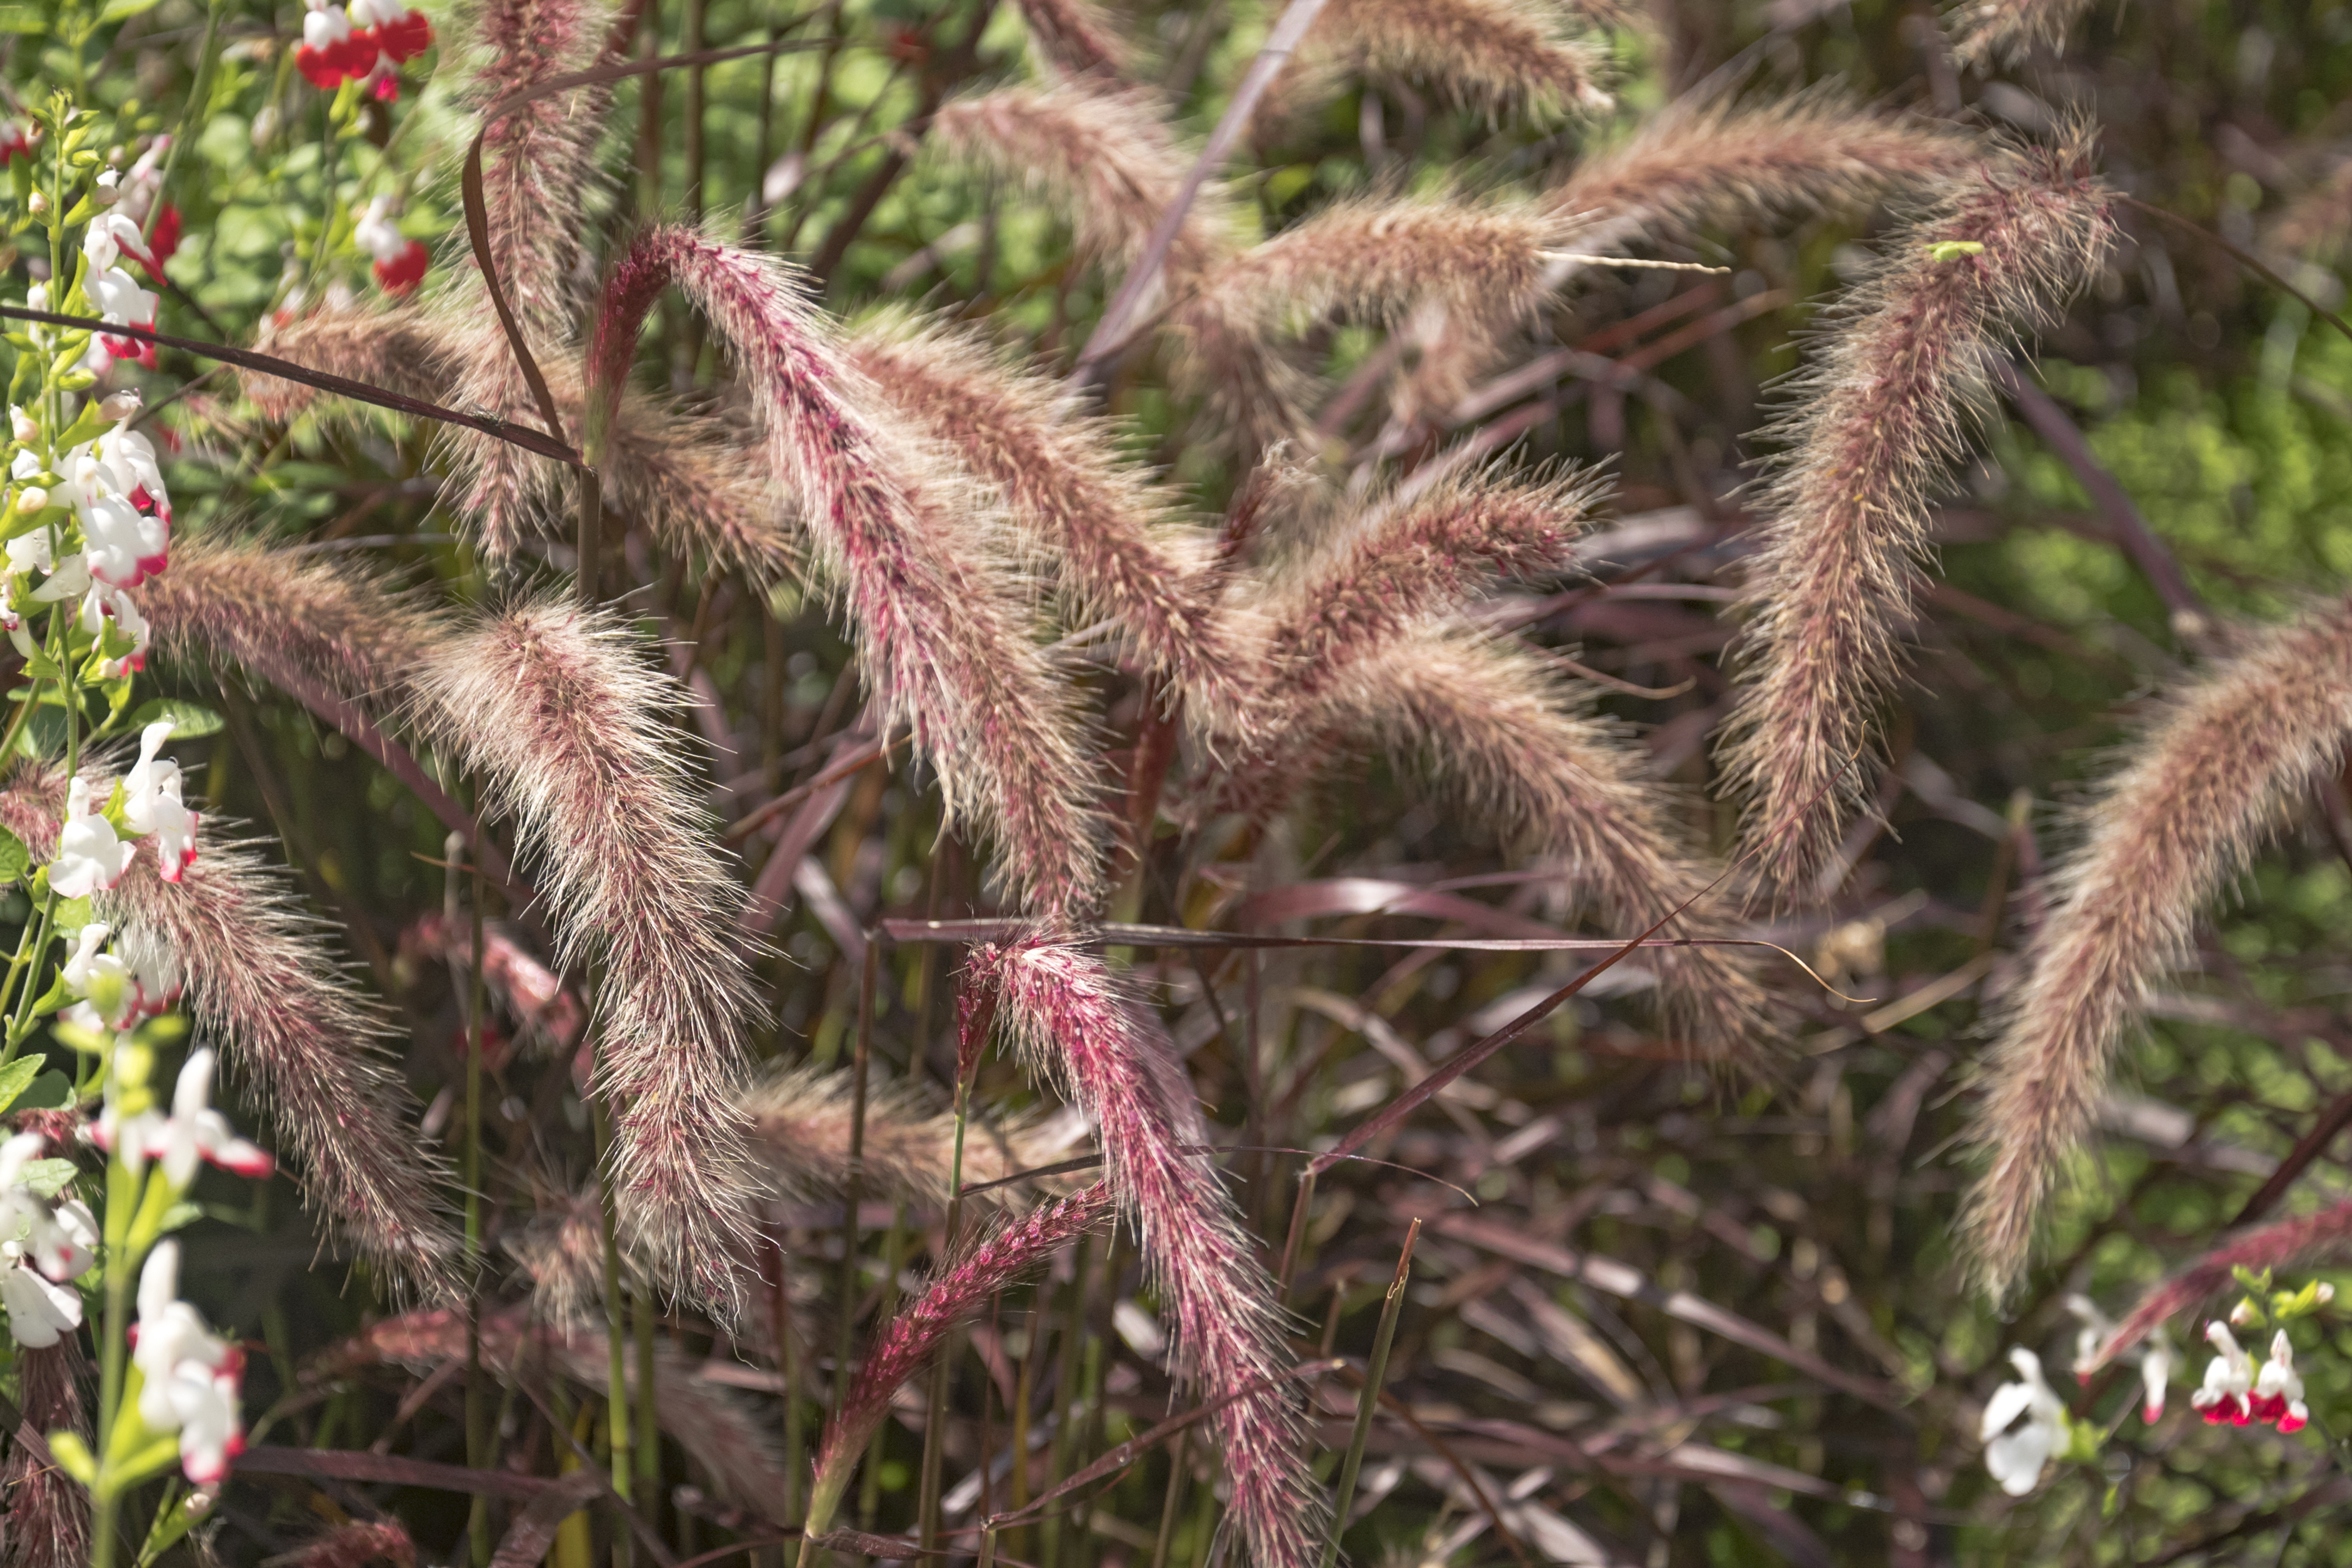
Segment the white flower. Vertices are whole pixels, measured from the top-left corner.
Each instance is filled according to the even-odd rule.
[[[101,660],[100,672],[102,679],[117,679],[129,673],[144,669],[146,653],[151,644],[150,625],[126,593],[117,591],[109,596],[106,609],[114,620],[117,629],[131,639],[132,647],[121,657]],[[178,880],[175,873],[167,875],[166,880]],[[193,831],[194,818],[191,814],[188,827]],[[191,850],[186,858],[194,858]]]
[[[62,979],[76,997],[89,1001],[107,1030],[119,1030],[126,1026],[135,1008],[136,995],[130,968],[118,956],[101,948],[111,929],[105,922],[92,922],[83,926],[78,935],[76,949],[61,967]]]
[[[93,272],[85,281],[85,288],[99,307],[104,323],[114,326],[133,326],[152,329],[154,326],[158,295],[139,286],[135,279],[119,267]]]
[[[2217,1319],[2209,1322],[2205,1335],[2219,1352],[2206,1368],[2201,1387],[2191,1396],[2191,1406],[2200,1411],[2209,1424],[2249,1425],[2253,1418],[2249,1399],[2253,1382],[2253,1370],[2250,1358],[2235,1339],[2229,1324]]]
[[[12,436],[17,443],[28,444],[37,440],[40,434],[39,427],[21,406],[11,404],[10,409]],[[37,471],[38,464],[37,460],[25,473]],[[20,465],[30,454],[20,454],[18,461]]]
[[[2143,1416],[2146,1423],[2152,1425],[2160,1420],[2164,1412],[2173,1357],[2168,1342],[2152,1333],[2139,1361],[2144,1387]]]
[[[179,1433],[183,1469],[189,1480],[200,1486],[215,1484],[226,1475],[229,1459],[243,1448],[236,1406],[243,1357],[237,1349],[213,1335],[193,1306],[176,1299],[177,1243],[166,1240],[155,1248],[142,1270],[137,1293],[141,1323],[131,1356],[143,1379],[137,1407],[142,1420],[152,1431]]]
[[[126,253],[145,263],[152,256],[142,236],[137,220],[119,210],[106,212],[92,219],[86,230],[82,248],[92,277],[115,270],[120,255]]]
[[[1988,1471],[2010,1496],[2023,1496],[2035,1487],[2048,1460],[2063,1448],[2067,1439],[2063,1406],[2044,1377],[2039,1358],[2022,1347],[2012,1347],[2008,1357],[2021,1379],[1998,1387],[1985,1406],[1980,1430]]]
[[[2286,1332],[2280,1328],[2273,1337],[2269,1358],[2261,1369],[2249,1407],[2256,1419],[2274,1425],[2281,1433],[2293,1433],[2307,1424],[2309,1416],[2303,1383],[2293,1364],[2293,1349]]]
[[[57,562],[48,578],[29,595],[36,602],[51,602],[81,595],[89,590],[90,580],[84,555],[76,551]]]
[[[183,804],[183,778],[178,763],[156,755],[173,732],[173,722],[165,718],[148,725],[142,731],[139,761],[125,778],[124,816],[134,832],[155,836],[159,870],[164,881],[176,883],[195,858],[194,835],[200,817]],[[136,628],[143,642],[144,622]]]
[[[149,1126],[145,1155],[159,1161],[165,1177],[173,1186],[183,1188],[192,1182],[201,1161],[207,1161],[241,1176],[257,1178],[268,1176],[273,1168],[271,1155],[253,1144],[236,1137],[226,1118],[208,1104],[215,1058],[208,1048],[193,1053],[182,1069],[175,1085],[171,1115]]]
[[[303,31],[304,43],[313,49],[326,49],[348,38],[353,29],[341,7],[325,4],[320,0],[306,0],[310,9],[304,19]]]
[[[0,1303],[6,1307],[10,1334],[19,1345],[38,1348],[58,1344],[62,1334],[79,1327],[83,1319],[80,1292],[73,1286],[53,1282],[25,1264],[21,1246],[14,1241],[0,1243]]]
[[[78,899],[116,885],[128,865],[135,847],[120,840],[112,823],[91,810],[89,781],[78,776],[69,785],[66,818],[58,835],[58,856],[47,868],[51,888],[63,899]]]
[[[2100,1361],[2101,1352],[2116,1335],[2118,1325],[2087,1297],[2077,1292],[2064,1297],[2063,1305],[2082,1322],[2075,1341],[2074,1369],[2079,1379],[2086,1381]],[[2139,1357],[2139,1368],[2144,1386],[2143,1418],[2151,1425],[2162,1418],[2172,1361],[2169,1344],[2158,1334],[2150,1334]]]
[[[365,27],[386,26],[400,21],[408,8],[401,0],[351,0],[349,14],[354,25]]]
[[[375,260],[388,263],[402,256],[408,243],[390,216],[390,198],[379,195],[373,198],[365,211],[353,226],[353,243],[370,253]]]

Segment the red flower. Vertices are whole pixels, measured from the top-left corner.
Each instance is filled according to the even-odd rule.
[[[153,277],[162,282],[162,268],[176,250],[183,230],[182,218],[175,205],[165,204],[157,218],[148,239],[152,260],[142,264]]]
[[[380,287],[388,294],[398,298],[413,290],[423,281],[429,261],[429,251],[421,242],[411,240],[404,248],[389,260],[379,259],[373,264],[373,270]]]
[[[19,156],[29,158],[34,156],[33,145],[24,127],[14,120],[0,121],[0,167],[4,167]]]
[[[432,46],[434,40],[430,22],[421,12],[412,9],[398,18],[385,23],[374,29],[377,47],[395,62],[404,62],[420,55]]]
[[[305,44],[296,48],[295,58],[298,69],[317,89],[332,91],[341,86],[344,74],[339,62],[341,45],[331,45],[322,48]]]

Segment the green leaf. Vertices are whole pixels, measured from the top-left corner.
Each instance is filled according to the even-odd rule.
[[[101,26],[116,23],[144,13],[160,4],[160,0],[109,0],[99,19]]]
[[[93,1486],[97,1478],[96,1461],[86,1442],[79,1434],[65,1428],[47,1433],[47,1440],[61,1469],[86,1488]]]
[[[76,935],[94,919],[90,898],[85,897],[63,901],[56,906],[54,914],[54,925],[59,933],[68,937]]]
[[[25,1093],[46,1066],[45,1059],[37,1055],[26,1055],[0,1067],[0,1112],[14,1108],[16,1101]]]
[[[205,1217],[204,1206],[184,1200],[173,1204],[165,1211],[161,1220],[160,1234],[170,1234]]]
[[[68,1159],[45,1158],[26,1163],[19,1176],[20,1184],[45,1198],[56,1198],[68,1187],[79,1175],[78,1167]],[[70,1085],[62,1074],[43,1073],[27,1100],[39,1094],[44,1080],[54,1079],[70,1093]],[[52,1109],[47,1105],[28,1105],[19,1109]]]
[[[1953,240],[1929,242],[1926,246],[1930,260],[1938,263],[1947,263],[1966,256],[1980,254],[1987,248],[1982,242]]]
[[[0,883],[11,883],[24,879],[29,873],[32,863],[31,851],[13,832],[0,827]]]
[[[131,716],[130,727],[139,730],[161,719],[171,718],[174,724],[169,738],[174,740],[195,738],[213,735],[223,730],[225,721],[217,712],[198,704],[179,699],[158,697],[141,705]]]
[[[48,32],[49,25],[45,6],[37,5],[0,4],[0,33],[39,35]]]

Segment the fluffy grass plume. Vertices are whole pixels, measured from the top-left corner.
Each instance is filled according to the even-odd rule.
[[[872,1436],[888,1414],[896,1391],[920,1370],[943,1338],[1001,1291],[1043,1266],[1055,1252],[1112,1218],[1114,1207],[1108,1185],[1097,1182],[1012,1222],[952,1260],[881,1329],[868,1349],[818,1448],[807,1524],[811,1536],[823,1534]]]
[[[1607,58],[1592,42],[1570,37],[1559,26],[1567,8],[1536,0],[1329,0],[1307,35],[1307,47],[1328,64],[1352,75],[1393,76],[1427,83],[1446,96],[1499,119],[1547,120],[1568,113],[1605,111],[1612,100],[1601,83]],[[1286,93],[1286,108],[1297,100]],[[1308,102],[1322,95],[1308,90]]]
[[[1891,691],[1902,666],[1901,642],[1927,543],[1929,494],[1965,451],[1969,422],[1986,402],[1989,361],[2058,319],[2065,302],[2095,275],[2113,241],[2109,191],[2091,173],[2086,145],[2074,141],[1983,162],[1888,245],[1880,268],[1838,311],[1815,364],[1791,386],[1788,413],[1773,432],[1787,444],[1763,497],[1758,546],[1744,587],[1743,692],[1720,748],[1728,790],[1748,800],[1742,830],[1766,876],[1789,894],[1802,889],[1838,843],[1845,820],[1871,796],[1877,704]]]
[[[394,1291],[411,1288],[430,1298],[446,1298],[457,1290],[460,1245],[439,1196],[449,1173],[417,1144],[415,1103],[384,1047],[394,1030],[379,1006],[357,989],[326,947],[320,929],[250,845],[226,841],[216,823],[207,822],[196,859],[175,883],[161,880],[152,852],[137,854],[116,888],[95,898],[97,915],[114,925],[125,946],[166,956],[184,985],[184,1006],[200,1033],[220,1039],[225,1063],[246,1077],[284,1149],[291,1149],[309,1204],[351,1239]],[[0,821],[45,860],[54,850],[66,782],[58,771],[23,765],[0,792]]]
[[[1117,276],[1141,256],[1161,214],[1173,204],[1193,158],[1177,143],[1158,104],[1142,93],[1074,83],[1043,89],[1019,86],[951,101],[933,119],[930,140],[954,159],[1021,186],[1069,224],[1079,257]],[[1158,287],[1139,306],[1141,319],[1166,307],[1163,329],[1171,345],[1170,381],[1180,395],[1202,400],[1208,415],[1200,426],[1204,439],[1238,438],[1246,455],[1301,433],[1302,376],[1265,344],[1255,310],[1210,284],[1213,273],[1238,252],[1231,197],[1213,183],[1198,193],[1169,251]]]
[[[887,721],[907,723],[937,769],[950,816],[972,811],[995,838],[1003,879],[1023,908],[1055,917],[1092,909],[1100,892],[1096,823],[1077,719],[1067,689],[1030,639],[1026,600],[1002,555],[993,513],[926,446],[898,435],[783,265],[672,226],[642,233],[613,271],[596,333],[597,385],[614,386],[646,311],[662,288],[674,282],[710,323],[734,357],[762,421],[765,464],[802,505],[804,520],[857,632],[867,687]]]
[[[2030,952],[2032,968],[1990,1057],[1973,1136],[1988,1160],[1962,1213],[1979,1282],[1996,1297],[2014,1283],[2027,1260],[2045,1199],[2090,1126],[2119,1041],[2142,1011],[2149,988],[2187,955],[2198,914],[2300,800],[2315,771],[2335,765],[2352,733],[2352,601],[2336,601],[2269,633],[2179,695],[2105,783],[2085,814],[2086,840],[2053,879],[2053,904]]]
[[[2041,47],[2059,48],[2077,21],[2090,9],[2091,0],[1967,0],[1945,17],[1956,54],[1963,60],[1980,68],[2000,62],[2019,62]]]
[[[723,1311],[732,1304],[749,1197],[741,1114],[732,1100],[742,1076],[744,1031],[760,1007],[734,929],[743,889],[715,852],[714,826],[678,759],[677,735],[662,719],[685,695],[617,622],[563,604],[527,605],[443,640],[416,674],[418,723],[478,777],[488,807],[512,819],[542,864],[560,967],[580,973],[593,955],[608,966],[598,1004],[599,1089],[615,1111],[612,1168],[631,1238],[665,1282]]]
[[[795,570],[800,563],[783,498],[756,468],[735,455],[743,434],[722,418],[683,412],[630,387],[622,392],[601,473],[607,504],[621,514],[647,522],[672,550],[707,549],[722,563],[770,581]],[[381,312],[328,306],[279,328],[265,343],[269,351],[306,366],[432,401],[463,399],[469,377],[510,353],[501,330],[475,311],[413,309]],[[550,510],[558,494],[555,469],[542,460],[507,446],[526,466],[507,471],[509,479],[530,491],[511,515],[513,529],[559,521]],[[541,362],[568,440],[578,441],[583,424],[584,397],[579,365],[569,353]],[[283,420],[311,405],[320,394],[303,384],[248,372],[245,390],[268,416]],[[465,497],[448,497],[456,514],[480,529],[487,548],[496,523]],[[330,398],[327,403],[346,419],[365,417],[362,406]],[[481,460],[478,454],[457,448],[453,455],[461,475]],[[535,404],[514,416],[537,426]],[[501,537],[509,549],[523,536],[512,531]]]
[[[1184,1145],[1201,1143],[1199,1110],[1159,1022],[1127,998],[1099,958],[1053,943],[979,948],[973,955],[968,984],[1001,987],[998,1025],[1040,1071],[1066,1083],[1097,1125],[1108,1185],[1134,1226],[1165,1312],[1173,1321],[1178,1355],[1205,1401],[1222,1399],[1283,1373],[1289,1364],[1269,1283],[1215,1174]],[[1286,1390],[1275,1385],[1234,1399],[1213,1416],[1231,1486],[1230,1511],[1261,1568],[1297,1568],[1314,1561],[1319,1539],[1319,1504],[1305,1460],[1299,1418]]]
[[[396,1521],[388,1520],[378,1521],[353,1521],[341,1524],[278,1561],[286,1568],[364,1568],[365,1564],[380,1562],[392,1563],[396,1568],[415,1568],[416,1546],[406,1530]]]
[[[1567,901],[1594,913],[1611,933],[1631,937],[1706,889],[1715,873],[1685,849],[1664,807],[1671,797],[1643,773],[1641,755],[1619,727],[1591,715],[1540,652],[1501,642],[1434,632],[1403,641],[1349,672],[1331,685],[1319,731],[1373,742],[1391,756],[1419,766],[1429,779],[1536,863],[1558,872]],[[1696,946],[1644,948],[1633,961],[1655,974],[1665,1029],[1704,1060],[1760,1068],[1777,1034],[1753,948]],[[1717,900],[1702,897],[1660,936],[1720,937],[1731,933]]]
[[[364,572],[321,556],[271,550],[257,539],[231,539],[205,532],[175,547],[170,571],[148,579],[132,593],[163,655],[188,663],[231,662],[286,691],[313,681],[343,697],[377,700],[393,696],[435,638],[436,620]]]
[[[1720,98],[1696,98],[1648,117],[1628,138],[1581,161],[1548,197],[1554,209],[1578,225],[1569,244],[1579,252],[1607,253],[1746,216],[1791,214],[1868,202],[1891,192],[1917,189],[1965,171],[1982,155],[1977,140],[1950,128],[1855,108],[1838,97],[1811,92],[1793,99],[1742,106]]]
[[[1494,312],[1515,319],[1530,311],[1543,287],[1545,250],[1560,243],[1571,225],[1546,204],[1427,194],[1397,201],[1364,198],[1338,202],[1247,251],[1216,271],[1212,286],[1244,308],[1310,320],[1334,313],[1395,325],[1416,307],[1431,300],[1478,318]]]
[[[847,1073],[802,1067],[775,1074],[742,1097],[753,1156],[783,1197],[802,1201],[843,1190],[848,1179],[853,1107]],[[942,1208],[951,1194],[954,1127],[952,1114],[929,1107],[910,1086],[877,1084],[868,1091],[862,1152],[866,1192]],[[1034,1124],[1019,1117],[993,1122],[974,1114],[967,1122],[962,1176],[966,1186],[983,1185],[1067,1157],[1062,1141],[1048,1142]],[[1026,1201],[1022,1185],[997,1188],[987,1196],[1004,1204]]]
[[[1202,577],[1209,540],[1202,533],[1174,521],[1168,501],[1117,451],[1113,426],[1090,415],[1054,381],[1017,368],[968,332],[887,316],[866,325],[847,345],[853,361],[900,411],[911,417],[1001,495],[1024,547],[1043,556],[1077,608],[1079,623],[1115,618],[1143,664],[1192,696],[1204,713],[1235,722],[1248,694],[1241,657]]]
[[[1028,31],[1032,53],[1063,74],[1114,78],[1123,74],[1130,64],[1131,49],[1103,9],[1087,0],[1020,0],[1020,9]]]
[[[90,1531],[89,1491],[58,1467],[43,1463],[11,1433],[5,1461],[0,1461],[0,1498],[5,1499],[5,1519],[0,1519],[0,1563],[10,1568],[86,1568]],[[79,1334],[69,1333],[49,1347],[15,1346],[17,1403],[26,1423],[39,1434],[70,1430],[88,1442],[92,1432],[82,1385],[89,1380],[89,1366]]]
[[[483,193],[489,256],[501,286],[541,368],[563,356],[579,295],[574,278],[588,195],[598,176],[593,155],[609,102],[609,88],[591,87],[549,95],[504,115],[483,129]],[[501,99],[595,65],[611,25],[610,8],[599,0],[491,0],[478,15],[475,34],[480,55],[462,90],[466,103],[478,113]],[[536,525],[555,484],[554,466],[510,444],[473,432],[455,431],[448,436],[465,493],[461,509],[475,519],[486,552],[493,561],[505,561]],[[535,427],[542,417],[478,283],[467,277],[443,303],[457,320],[477,328],[452,392],[461,405]],[[460,246],[461,265],[470,275],[471,253]]]
[[[1295,702],[1314,697],[1350,666],[1479,594],[1496,576],[1536,576],[1565,568],[1598,488],[1588,476],[1571,474],[1549,480],[1514,480],[1490,473],[1447,478],[1402,505],[1377,505],[1360,511],[1318,553],[1292,571],[1264,605],[1276,699]]]

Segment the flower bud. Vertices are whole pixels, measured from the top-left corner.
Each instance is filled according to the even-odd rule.
[[[2313,1298],[2315,1305],[2324,1306],[2332,1302],[2336,1294],[2335,1289],[2331,1283],[2321,1281],[2315,1287]]]
[[[18,498],[17,505],[19,510],[27,514],[37,513],[48,505],[48,493],[44,487],[31,486],[22,492]]]
[[[36,190],[29,197],[27,204],[29,212],[37,217],[48,213],[50,204],[45,193]]]
[[[2260,1311],[2250,1297],[2240,1301],[2231,1312],[2229,1322],[2233,1327],[2243,1328],[2255,1322]]]
[[[37,440],[40,433],[37,423],[21,409],[12,410],[12,435],[18,444],[29,444]]]
[[[99,408],[101,417],[110,422],[119,423],[129,419],[140,413],[143,405],[142,394],[136,389],[124,389],[111,393],[100,402]]]

